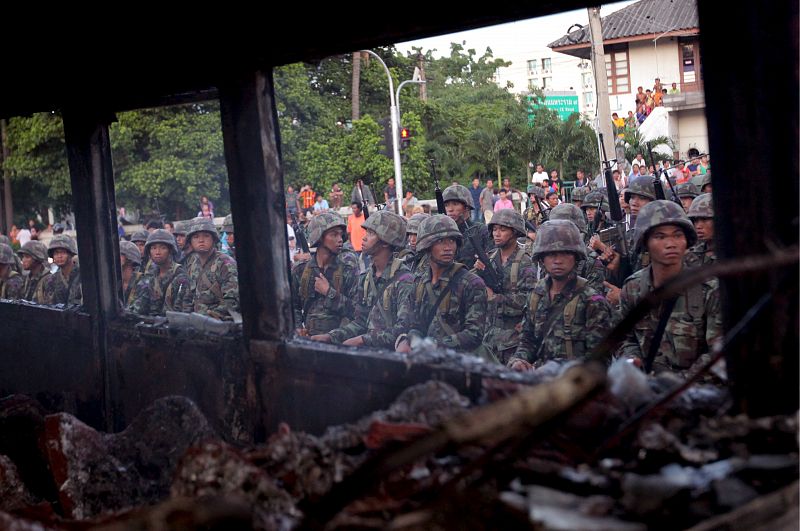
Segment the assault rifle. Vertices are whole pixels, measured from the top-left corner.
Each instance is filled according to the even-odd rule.
[[[475,273],[484,280],[485,284],[496,293],[503,293],[503,276],[495,270],[493,263],[486,252],[483,248],[468,231],[464,231],[466,237],[468,238],[480,260],[486,267],[482,270],[476,268]]]
[[[606,153],[604,144],[603,135],[598,134],[604,158],[603,162],[606,185],[608,191],[610,214],[611,221],[613,222],[613,228],[616,233],[614,240],[615,246],[621,255],[620,268],[620,285],[631,274],[631,268],[625,228],[624,217],[619,200],[619,195],[612,175],[611,166],[612,162],[616,162],[616,159],[605,159]]]
[[[304,230],[299,224],[296,217],[296,214],[292,212],[290,214],[292,222],[292,228],[295,234],[296,242],[299,246],[303,253],[308,253],[310,252],[308,243],[305,234]]]
[[[438,214],[446,214],[445,209],[443,196],[442,191],[440,187],[438,178],[436,172],[435,159],[431,158],[429,160],[431,167],[431,171],[434,182],[435,188],[435,195],[437,207]]]
[[[657,166],[650,143],[648,142],[646,145],[654,170],[653,181],[656,199],[666,199],[666,198],[660,177],[664,173],[672,195],[672,200],[683,207],[681,202],[676,193],[671,181],[665,171]]]
[[[358,179],[357,184],[361,196],[362,204],[362,209],[364,216],[364,220],[367,220],[369,216],[368,203],[365,198],[363,191],[363,181]]]

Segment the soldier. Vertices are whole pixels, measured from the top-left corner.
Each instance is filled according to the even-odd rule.
[[[590,191],[590,189],[586,187],[578,187],[573,189],[571,196],[571,203],[580,209],[582,205],[585,198]]]
[[[548,211],[545,211],[542,206],[545,199],[545,190],[541,187],[530,183],[527,188],[527,192],[529,199],[529,205],[526,209],[523,214],[524,221],[531,223],[534,227],[538,227],[547,220],[547,215]]]
[[[147,230],[141,230],[133,233],[130,240],[133,243],[139,248],[140,253],[142,257],[142,263],[140,266],[140,272],[145,273],[149,264],[149,258],[145,251],[145,247],[149,233]]]
[[[138,248],[134,243],[123,240],[119,242],[123,299],[123,307],[129,307],[133,301],[136,290],[136,286],[143,275],[139,269],[141,265],[142,258]]]
[[[330,211],[326,211],[314,217],[310,222],[308,242],[310,247],[316,247],[309,260],[295,264],[292,270],[292,286],[295,322],[298,326],[297,333],[302,336],[312,336],[325,334],[346,324],[352,315],[353,300],[356,295],[359,268],[357,259],[354,253],[342,250],[346,233],[346,223],[340,214]]]
[[[194,312],[208,315],[217,319],[228,320],[239,315],[239,292],[236,260],[219,252],[216,247],[220,240],[212,220],[204,218],[195,218],[188,229],[187,238],[192,250],[191,256],[186,259],[184,266],[189,278]]]
[[[23,299],[40,304],[44,304],[44,286],[50,274],[47,252],[47,246],[40,242],[31,240],[24,245],[18,252],[21,257],[22,266],[28,273],[25,282],[24,295]]]
[[[186,260],[187,244],[186,238],[187,228],[190,222],[188,221],[175,221],[172,233],[175,238],[177,246],[179,251],[179,255],[176,261],[177,261],[183,264]]]
[[[472,242],[482,247],[484,251],[488,252],[494,247],[485,224],[470,221],[470,212],[474,207],[471,194],[467,188],[457,183],[446,188],[443,193],[444,205],[448,217],[455,221],[463,237],[463,244],[459,248],[455,261],[470,267],[474,265],[477,254]]]
[[[587,230],[589,238],[590,238],[601,230],[607,228],[608,224],[606,216],[610,209],[606,189],[601,189],[604,191],[596,190],[588,193],[582,203],[581,208],[588,223]],[[596,217],[596,213],[599,208],[602,214]]]
[[[507,365],[513,369],[525,371],[550,359],[579,359],[584,357],[601,342],[611,319],[611,308],[603,296],[588,285],[587,281],[576,274],[577,261],[586,258],[586,247],[576,226],[565,220],[552,220],[545,223],[538,232],[534,247],[534,259],[543,261],[547,276],[538,282],[532,291],[525,311],[519,347]]]
[[[691,266],[710,264],[716,262],[716,256],[714,250],[714,227],[712,195],[707,192],[696,197],[692,202],[688,211],[687,215],[694,225],[698,240],[697,244],[691,247],[686,256],[686,265]]]
[[[163,229],[157,229],[149,235],[145,248],[145,252],[150,258],[150,265],[145,273],[136,285],[135,292],[129,310],[135,314],[150,316],[165,315],[166,311],[192,312],[192,292],[189,279],[183,266],[175,261],[178,251],[176,242],[172,234]]]
[[[687,182],[676,185],[675,190],[676,194],[680,200],[685,211],[688,211],[694,198],[698,196],[699,194],[697,187],[691,182]]]
[[[371,215],[362,226],[366,231],[363,239],[362,252],[370,256],[372,265],[359,277],[356,294],[352,301],[355,308],[353,321],[326,334],[311,336],[312,340],[339,343],[350,346],[367,346],[387,348],[394,348],[397,337],[409,330],[413,317],[414,278],[408,266],[394,254],[404,246],[407,231],[406,220],[393,212],[382,210]]]
[[[627,232],[626,236],[628,240],[629,254],[628,258],[630,262],[632,271],[637,271],[646,266],[649,262],[649,258],[646,254],[646,248],[639,252],[635,251],[636,247],[633,242],[634,236],[636,219],[641,208],[655,199],[655,191],[652,178],[645,176],[641,176],[632,179],[624,194],[624,199],[630,208],[630,214],[632,222]]]
[[[428,268],[415,279],[415,322],[408,336],[400,336],[396,344],[397,351],[410,352],[412,338],[430,337],[439,345],[470,353],[482,343],[486,314],[487,294],[484,282],[462,264],[455,261],[458,250],[463,243],[464,238],[454,219],[443,215],[436,215],[424,220],[418,229],[417,251],[429,254]]]
[[[430,216],[429,214],[419,213],[414,215],[407,221],[406,236],[406,246],[398,253],[397,257],[405,261],[407,266],[411,269],[412,273],[416,272],[419,267],[425,267],[425,264],[420,265],[423,258],[428,255],[416,252],[416,245],[418,228],[422,221]]]
[[[226,236],[225,244],[223,247],[223,252],[229,256],[235,259],[235,244],[234,227],[232,219],[232,214],[228,214],[224,219],[222,229]]]
[[[655,371],[683,371],[707,359],[709,347],[722,333],[721,318],[717,279],[712,279],[689,288],[674,299],[664,301],[639,322],[628,334],[618,351],[618,355],[632,358],[639,366],[650,356]],[[647,248],[651,259],[650,265],[632,275],[623,285],[621,297],[621,308],[623,315],[652,291],[681,273],[684,267],[683,261],[686,250],[696,242],[696,233],[694,227],[681,207],[670,201],[658,200],[647,205],[640,210],[635,233],[636,248]],[[659,338],[654,336],[659,328],[663,328],[663,335]],[[666,324],[659,326],[661,320]]]
[[[707,172],[707,173],[703,175],[702,179],[701,179],[699,188],[701,193],[712,193],[712,183],[711,172]]]
[[[14,270],[15,263],[13,250],[8,244],[0,243],[0,299],[8,299],[12,300],[24,297],[25,277]]]
[[[15,263],[12,269],[18,273],[23,274],[24,269],[21,260],[16,254],[14,257]],[[11,246],[11,240],[5,235],[0,234],[0,243],[5,244]]]
[[[43,288],[43,299],[45,304],[82,304],[82,294],[79,267],[74,260],[77,256],[77,245],[71,237],[65,234],[53,236],[48,247],[48,254],[59,269],[47,278]]]
[[[536,271],[530,257],[517,242],[518,238],[525,236],[526,232],[522,215],[511,209],[504,209],[496,212],[488,226],[496,248],[489,256],[495,271],[502,275],[503,283],[502,292],[496,293],[487,286],[488,311],[487,326],[482,343],[483,357],[496,360],[505,365],[516,349],[519,341],[520,324],[527,298],[536,281]],[[485,265],[479,259],[476,263],[476,269],[485,270]]]
[[[606,264],[598,253],[592,249],[587,249],[586,257],[579,260],[577,264],[576,271],[577,275],[587,280],[590,286],[600,293],[604,293],[604,284],[606,277]],[[578,229],[584,242],[587,240],[587,224],[582,211],[573,204],[563,203],[553,208],[550,214],[550,220],[566,220],[572,222]]]

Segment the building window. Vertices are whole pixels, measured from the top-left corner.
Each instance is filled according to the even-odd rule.
[[[544,73],[548,73],[552,72],[552,68],[551,59],[549,58],[543,58],[542,61],[542,72]]]
[[[546,77],[542,78],[542,88],[545,90],[552,90],[552,77]]]
[[[529,78],[528,81],[528,90],[532,90],[540,88],[538,78]]]
[[[593,77],[592,73],[587,72],[583,72],[585,73],[582,73],[582,84],[583,88],[591,88],[593,85]]]
[[[606,47],[605,57],[609,94],[626,94],[631,92],[630,81],[630,74],[628,48],[627,44]]]
[[[528,74],[529,76],[536,75],[539,73],[538,62],[537,60],[529,60],[527,61],[528,67]]]
[[[594,93],[592,92],[584,92],[583,94],[584,106],[588,107],[593,105],[594,103]]]

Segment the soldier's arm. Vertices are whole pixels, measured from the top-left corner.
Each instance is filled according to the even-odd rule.
[[[521,359],[531,363],[535,362],[534,356],[539,348],[540,342],[536,341],[535,334],[535,324],[532,320],[532,316],[535,311],[531,311],[526,304],[523,311],[522,326],[520,337],[519,345],[513,357]]]
[[[496,294],[495,302],[498,306],[502,305],[504,315],[521,315],[524,310],[532,290],[537,282],[535,269],[529,259],[522,261],[517,282],[517,290],[501,294]]]
[[[151,277],[142,277],[136,285],[134,298],[128,308],[128,310],[138,315],[149,315],[150,307],[151,293],[152,291],[149,279]]]
[[[165,310],[189,313],[193,312],[193,294],[190,288],[190,283],[188,277],[184,274],[176,276],[173,282],[172,291],[174,295],[170,307],[165,308]]]
[[[395,342],[400,335],[408,333],[414,321],[414,286],[413,277],[410,272],[399,277],[393,289],[392,298],[394,302],[394,308],[390,306],[389,313],[395,311],[393,325],[388,327],[382,322],[383,316],[376,310],[377,316],[383,326],[374,328],[365,334],[363,338],[365,345],[388,348],[394,348]],[[378,305],[383,303],[379,300]]]
[[[606,269],[602,262],[597,258],[590,257],[587,262],[591,265],[587,269],[586,281],[588,281],[588,285],[600,294],[604,293],[605,288],[604,283],[606,279]]]
[[[715,341],[723,336],[722,317],[719,294],[718,284],[715,280],[713,286],[706,295],[705,307],[706,315],[706,324],[705,339],[710,351]]]
[[[481,278],[473,275],[464,288],[464,295],[462,302],[466,307],[464,322],[462,329],[453,336],[444,337],[440,343],[448,347],[466,351],[472,351],[480,345],[483,337],[487,312],[487,297],[486,286]]]
[[[586,353],[588,354],[598,346],[604,338],[612,320],[612,311],[610,305],[603,295],[593,290],[586,299],[586,310],[585,339]],[[612,360],[611,351],[603,353],[603,360],[608,364]]]
[[[240,308],[239,299],[238,272],[235,260],[231,260],[227,261],[222,269],[220,277],[220,286],[226,308],[239,312]]]
[[[324,306],[326,310],[343,315],[352,315],[357,292],[359,275],[357,269],[348,268],[344,268],[342,277],[341,290],[337,291],[331,281],[329,291],[325,298]]]
[[[356,291],[353,298],[346,301],[352,306],[346,315],[352,315],[353,319],[347,325],[333,330],[329,332],[332,343],[341,343],[346,340],[364,334],[367,330],[367,322],[370,310],[371,309],[359,304],[351,304],[355,301],[359,301],[363,300],[363,275],[361,275],[356,285]]]
[[[620,345],[616,353],[616,357],[622,357],[639,359],[640,361],[644,361],[644,354],[638,341],[636,336],[634,328],[628,331],[624,339]],[[631,308],[635,305],[636,301],[631,292],[631,286],[635,283],[629,282],[622,287],[620,298],[620,310],[619,315],[623,318],[628,314]]]

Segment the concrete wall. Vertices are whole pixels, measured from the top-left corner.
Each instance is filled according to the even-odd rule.
[[[674,139],[682,157],[686,155],[687,150],[692,147],[696,148],[701,152],[708,152],[708,128],[704,109],[692,109],[694,110],[674,111],[670,113],[670,121],[676,123],[677,138]]]
[[[621,116],[627,116],[628,111],[636,111],[635,104],[635,96],[638,86],[642,86],[645,90],[653,88],[655,78],[659,77],[664,87],[669,89],[672,82],[676,82],[680,85],[680,77],[677,38],[662,38],[657,41],[657,46],[654,46],[652,40],[629,43],[629,60],[631,92],[626,94],[610,95],[611,111],[620,113]]]

